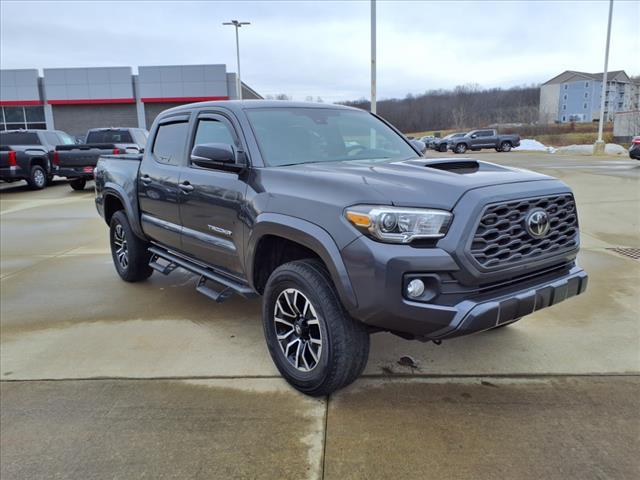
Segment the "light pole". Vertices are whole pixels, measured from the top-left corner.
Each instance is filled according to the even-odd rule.
[[[375,114],[377,109],[376,106],[376,0],[371,0],[371,112]]]
[[[236,41],[237,65],[237,93],[238,99],[242,100],[242,91],[241,76],[240,63],[239,42],[239,38],[238,29],[244,25],[250,25],[250,22],[241,22],[237,20],[232,20],[229,22],[224,22],[223,25],[232,25],[235,27]]]
[[[594,153],[604,153],[605,147],[603,139],[603,130],[605,118],[604,113],[605,103],[607,95],[607,84],[608,62],[610,42],[611,26],[612,20],[613,0],[610,0],[609,7],[608,26],[605,53],[605,59],[602,83],[601,97],[600,114],[598,130],[598,138],[594,146]]]

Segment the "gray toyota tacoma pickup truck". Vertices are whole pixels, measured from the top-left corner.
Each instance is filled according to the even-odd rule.
[[[292,386],[309,395],[326,395],[354,381],[367,365],[370,333],[385,331],[410,339],[434,342],[508,325],[533,312],[582,293],[587,286],[587,274],[576,264],[579,236],[576,203],[566,184],[545,175],[469,159],[427,159],[396,129],[374,114],[348,107],[276,101],[228,101],[190,104],[165,111],[155,120],[143,155],[101,156],[96,168],[96,207],[110,228],[110,242],[115,269],[128,282],[145,281],[154,271],[167,274],[179,267],[198,275],[197,290],[219,302],[234,294],[263,297],[262,321],[268,349],[277,368]]]

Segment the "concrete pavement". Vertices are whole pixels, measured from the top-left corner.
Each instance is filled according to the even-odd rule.
[[[587,294],[533,315],[508,328],[446,342],[441,346],[408,342],[386,334],[375,334],[365,378],[329,399],[309,400],[292,391],[278,376],[265,349],[260,321],[260,302],[234,298],[219,306],[194,291],[194,278],[181,272],[132,286],[119,280],[113,269],[107,243],[107,228],[95,212],[91,191],[76,193],[63,183],[36,193],[14,185],[3,186],[0,195],[0,368],[2,412],[2,478],[33,478],[53,472],[61,478],[320,478],[348,478],[350,471],[363,473],[351,478],[385,478],[394,470],[403,478],[427,478],[438,471],[438,478],[629,478],[640,469],[638,458],[622,461],[629,445],[639,448],[640,426],[630,411],[640,408],[637,376],[640,371],[640,262],[610,251],[613,247],[640,247],[640,162],[526,153],[498,154],[481,152],[472,156],[533,169],[559,177],[575,189],[580,216],[583,246],[580,261],[591,276]],[[481,379],[502,385],[500,391],[515,401],[505,414],[498,398],[487,394]],[[139,413],[162,398],[164,426],[153,432],[158,416]],[[571,476],[586,471],[585,452],[602,452],[594,457],[600,476]],[[442,432],[449,425],[465,440],[455,448]],[[540,409],[547,399],[560,405],[544,419]],[[411,354],[418,368],[400,366],[397,359]],[[219,428],[198,432],[194,426],[202,420]],[[530,446],[526,458],[513,444],[521,441]],[[130,412],[123,423],[107,412]],[[476,405],[461,393],[482,399]],[[608,388],[612,403],[601,401]],[[551,432],[561,422],[563,435]],[[565,458],[570,466],[560,468],[559,458]],[[379,449],[392,444],[391,455]],[[522,402],[529,394],[540,401]],[[508,466],[491,470],[500,460]],[[481,450],[473,446],[485,439]]]

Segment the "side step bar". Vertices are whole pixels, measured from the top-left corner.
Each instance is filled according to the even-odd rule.
[[[190,261],[173,254],[159,247],[152,246],[148,249],[152,254],[149,266],[162,274],[167,275],[178,267],[185,269],[200,276],[196,290],[217,302],[221,303],[234,293],[238,294],[246,298],[254,298],[258,296],[256,292],[248,286],[228,278],[212,270],[200,266]],[[208,285],[207,280],[215,284],[220,288],[215,289]],[[164,264],[160,262],[162,259],[165,263]]]

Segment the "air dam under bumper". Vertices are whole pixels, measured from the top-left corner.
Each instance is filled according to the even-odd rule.
[[[429,339],[438,339],[451,338],[490,329],[503,324],[509,323],[533,312],[559,303],[566,299],[583,293],[586,289],[588,281],[587,273],[577,266],[572,268],[569,274],[550,282],[501,297],[480,303],[464,301],[453,307],[455,313],[448,329],[443,330],[429,335]]]

